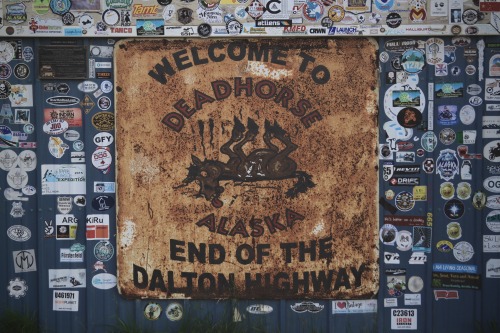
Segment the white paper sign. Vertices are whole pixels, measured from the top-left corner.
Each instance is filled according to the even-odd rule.
[[[71,311],[78,312],[79,295],[79,291],[59,290],[53,290],[53,311]]]
[[[483,252],[500,252],[500,235],[483,235]]]
[[[47,165],[41,165],[41,175],[42,195],[53,195],[72,194],[76,195],[81,194],[86,194],[86,164],[74,164],[64,165],[66,164],[51,165],[45,164]]]
[[[391,329],[396,330],[396,329],[403,330],[417,330],[417,309],[391,309]]]

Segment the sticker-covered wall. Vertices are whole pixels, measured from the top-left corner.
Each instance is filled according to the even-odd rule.
[[[493,0],[319,0],[187,0],[180,1],[164,0],[42,0],[26,1],[6,0],[0,3],[0,35],[34,37],[51,36],[81,37],[168,36],[184,37],[284,36],[350,36],[359,35],[382,36],[435,34],[440,35],[459,34],[474,35],[497,34],[500,30],[500,2]]]
[[[404,330],[423,332],[487,332],[498,328],[500,252],[500,205],[499,136],[500,112],[500,45],[495,37],[407,37],[401,38],[382,38],[378,40],[379,48],[373,55],[379,66],[379,135],[377,148],[379,156],[379,226],[372,232],[378,234],[379,260],[378,295],[371,299],[318,299],[299,296],[294,299],[253,298],[220,300],[160,299],[126,299],[118,294],[116,224],[117,205],[115,136],[115,92],[134,89],[139,96],[144,86],[135,81],[118,89],[114,72],[120,70],[143,76],[140,64],[131,63],[127,68],[115,68],[115,39],[2,38],[0,45],[0,196],[2,270],[0,276],[4,302],[0,304],[0,325],[22,312],[51,332],[109,332],[140,327],[156,332],[179,332],[208,331],[207,327],[230,327],[236,332],[388,332]],[[126,116],[141,129],[136,137],[128,136],[132,148],[147,144],[150,139],[145,114],[138,108]],[[129,224],[130,234],[147,239],[154,227],[146,223],[137,228]],[[160,241],[149,248],[159,261],[171,257]],[[357,89],[355,77],[340,88],[330,79],[329,89]],[[167,74],[170,54],[165,53],[165,60],[154,58],[155,64],[160,61]],[[160,274],[152,274],[153,286],[161,286]],[[346,251],[340,244],[332,249],[339,257]],[[340,152],[331,158],[336,163],[347,159]],[[312,277],[301,276],[300,283],[313,285]],[[158,98],[169,92],[158,82]],[[148,270],[148,257],[136,258]],[[151,98],[144,92],[143,105],[152,104]],[[353,138],[340,145],[363,144]],[[332,194],[331,200],[341,204],[344,198]],[[187,159],[181,174],[189,175]],[[160,118],[168,113],[166,105],[159,113]],[[10,327],[0,326],[1,331],[15,331]],[[187,61],[177,52],[180,65]],[[363,228],[361,221],[349,229]],[[207,200],[192,197],[197,204]],[[187,253],[177,252],[178,256],[189,258]],[[331,237],[342,238],[343,234],[335,233]],[[141,288],[149,291],[152,283]]]

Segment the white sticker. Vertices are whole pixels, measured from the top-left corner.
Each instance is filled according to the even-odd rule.
[[[35,254],[35,249],[26,249],[28,250],[12,251],[13,256],[14,266],[15,273],[30,272],[37,270]]]
[[[500,235],[483,235],[483,252],[500,252]]]
[[[79,291],[59,290],[53,290],[53,311],[71,311],[78,312],[79,295]]]
[[[111,289],[115,287],[117,283],[117,280],[115,275],[107,273],[99,273],[101,274],[96,274],[92,279],[92,284],[95,288],[100,289]]]
[[[404,297],[404,305],[407,306],[416,306],[421,305],[421,294],[405,294]]]
[[[78,224],[78,219],[72,214],[56,214],[56,239],[61,240],[72,240],[76,239],[76,236]]]
[[[79,194],[86,194],[86,168],[85,164],[73,164],[67,165],[63,164],[53,165],[46,164],[41,166],[41,177],[42,195]]]
[[[332,314],[343,314],[364,313],[373,313],[377,312],[377,299],[370,299],[368,300],[340,300],[332,301]]]
[[[417,309],[391,309],[391,329],[394,330],[398,329],[403,330],[417,330]]]
[[[86,269],[49,269],[48,272],[49,288],[86,288]]]
[[[69,248],[61,248],[60,251],[60,262],[83,262],[84,260],[84,251],[74,251]]]
[[[94,144],[100,147],[105,147],[110,145],[114,142],[114,138],[112,134],[107,132],[99,132],[93,137]]]
[[[489,278],[500,278],[500,259],[489,259],[486,263],[486,277]]]

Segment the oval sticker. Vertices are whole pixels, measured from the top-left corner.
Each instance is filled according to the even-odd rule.
[[[486,178],[483,182],[483,187],[487,190],[494,193],[500,193],[500,176],[493,176]]]
[[[9,227],[7,231],[7,235],[11,240],[19,242],[23,242],[29,240],[31,237],[31,232],[27,227],[20,225],[14,225],[10,227]]]
[[[46,134],[53,135],[58,135],[62,134],[66,131],[68,130],[68,123],[66,120],[60,119],[52,119],[48,121],[43,125],[43,130]]]
[[[500,195],[493,195],[487,197],[486,206],[487,208],[494,209],[500,209]]]
[[[97,112],[92,118],[92,123],[94,127],[98,130],[103,131],[109,131],[114,129],[114,114],[109,112]]]
[[[98,84],[94,82],[90,81],[84,81],[80,83],[79,83],[77,87],[80,91],[87,93],[93,92],[94,91],[98,89]]]
[[[110,209],[114,207],[115,203],[115,201],[113,197],[106,195],[100,195],[102,196],[95,197],[92,201],[92,206],[95,210],[100,211],[105,211]]]
[[[29,196],[36,194],[36,188],[31,185],[27,185],[22,188],[22,193]]]
[[[268,314],[272,312],[273,310],[272,306],[264,304],[255,304],[247,306],[246,311],[252,314]]]
[[[102,147],[104,147],[108,146],[112,144],[114,140],[114,138],[112,134],[107,132],[100,132],[96,134],[93,139],[95,145]]]
[[[68,130],[64,133],[63,138],[69,141],[74,141],[79,139],[80,137],[80,133],[75,130]]]
[[[80,99],[76,97],[70,96],[54,96],[46,99],[46,103],[56,106],[66,106],[78,104],[80,101]]]
[[[487,159],[492,162],[500,162],[500,140],[495,140],[488,143],[484,146],[483,152],[483,156]]]
[[[104,290],[107,289],[111,289],[115,287],[117,283],[117,280],[115,275],[107,273],[100,273],[95,275],[92,279],[92,284],[95,288]]]

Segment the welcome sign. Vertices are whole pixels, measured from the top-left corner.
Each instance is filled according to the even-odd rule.
[[[327,298],[342,299],[371,297],[378,291],[378,221],[377,88],[376,43],[369,39],[358,38],[354,40],[303,39],[285,40],[122,40],[115,46],[117,179],[118,283],[120,293],[129,298]]]

